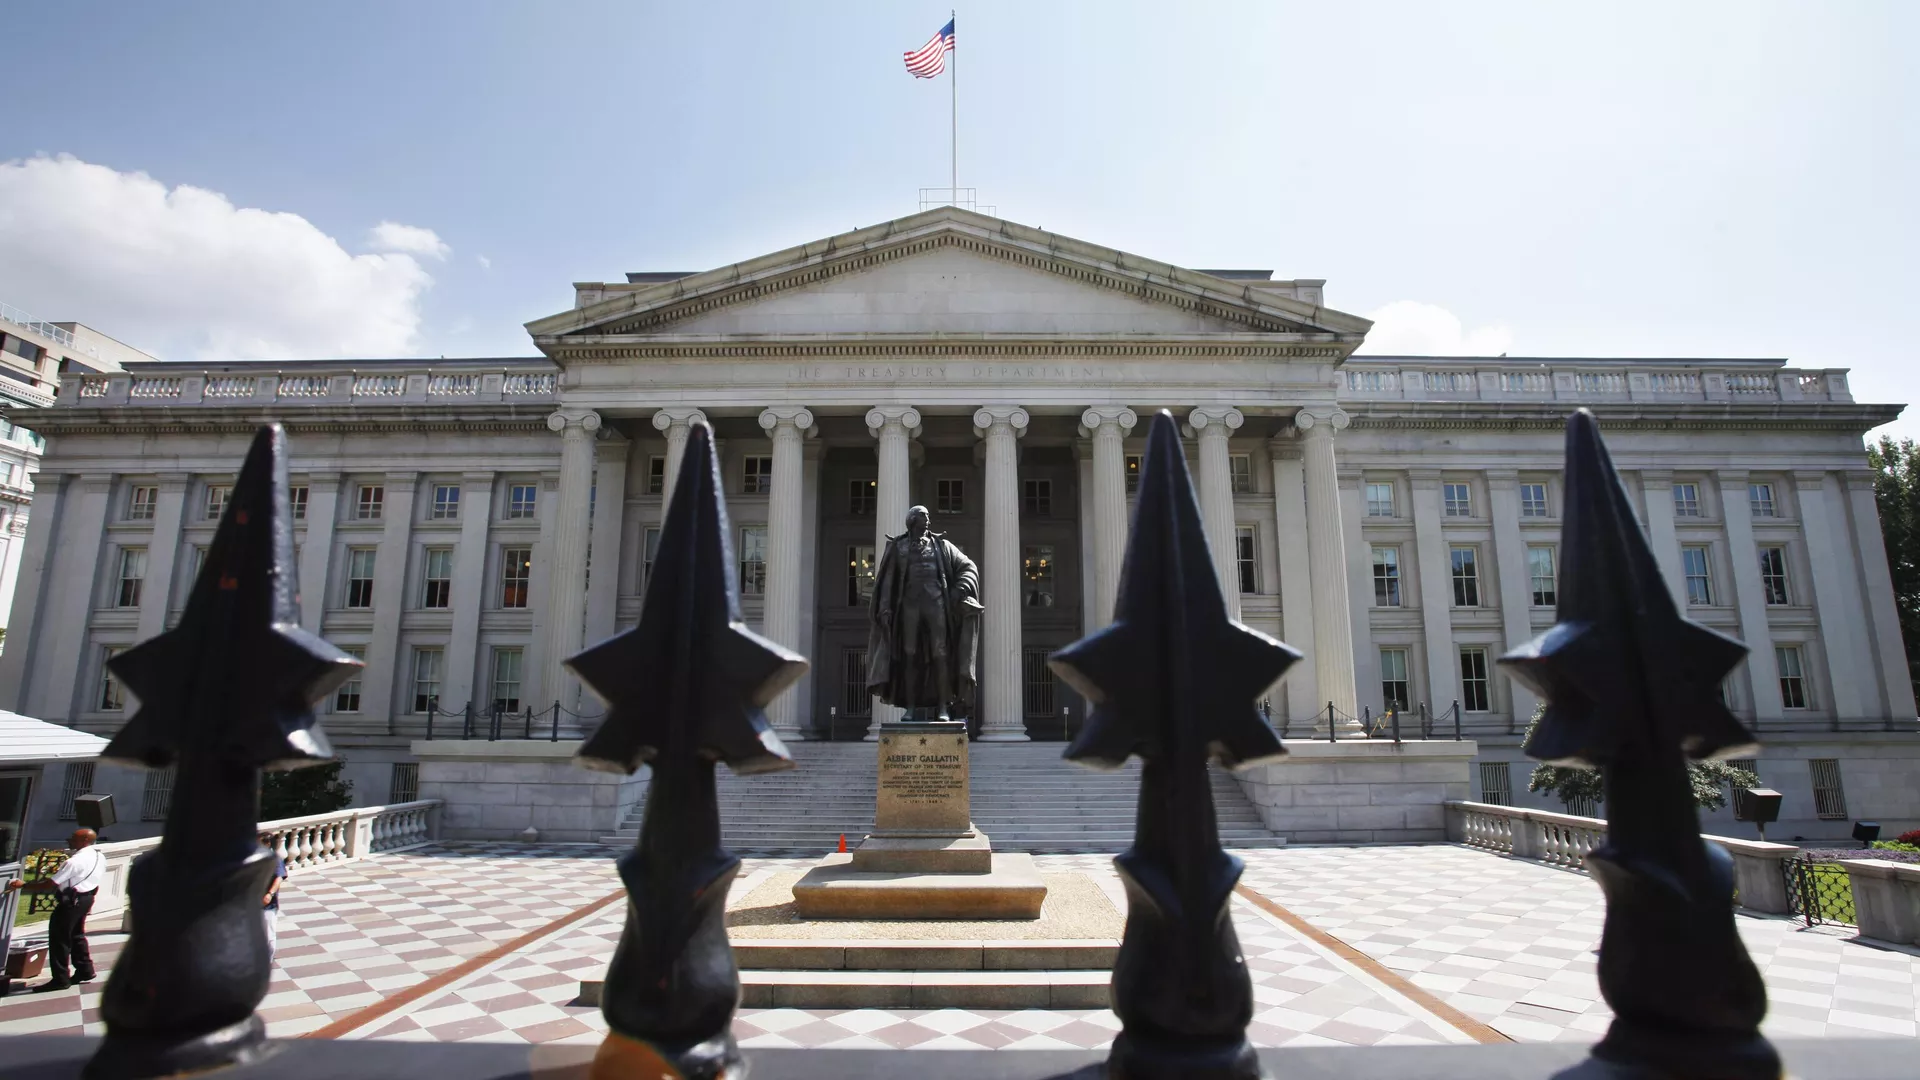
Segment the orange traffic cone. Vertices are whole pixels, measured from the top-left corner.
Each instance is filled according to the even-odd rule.
[[[840,834],[837,852],[841,853],[845,853],[848,851],[845,834]]]

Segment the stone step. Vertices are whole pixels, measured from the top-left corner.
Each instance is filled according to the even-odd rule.
[[[1110,971],[1118,951],[1118,940],[924,940],[902,941],[847,939],[735,939],[731,947],[741,970],[810,970],[926,971],[941,970],[1087,970]]]
[[[1050,971],[952,971],[744,970],[740,972],[742,1008],[854,1008],[929,1009],[952,1008],[1011,1010],[1026,1009],[1096,1009],[1109,1007],[1111,972],[1086,970]],[[598,1006],[603,984],[599,979],[581,982],[578,1004]]]

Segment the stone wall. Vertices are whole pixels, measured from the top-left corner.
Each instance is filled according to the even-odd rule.
[[[1234,775],[1268,827],[1295,843],[1349,843],[1439,841],[1446,839],[1445,802],[1468,797],[1470,764],[1478,749],[1473,741],[1413,741],[1396,744],[1382,740],[1318,742],[1288,741],[1289,756],[1281,763],[1255,767]]]
[[[577,741],[507,740],[421,740],[411,746],[420,764],[419,798],[442,800],[441,836],[451,839],[516,840],[531,826],[542,842],[596,842],[615,831],[630,809],[645,797],[650,769],[626,776],[582,768],[572,763]]]

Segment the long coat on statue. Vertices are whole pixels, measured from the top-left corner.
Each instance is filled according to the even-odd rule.
[[[902,648],[902,599],[905,591],[908,559],[904,545],[912,540],[910,533],[888,537],[876,569],[870,608],[867,684],[869,692],[888,704],[908,709],[937,703],[915,701],[916,672]],[[942,688],[946,700],[970,709],[975,693],[980,611],[978,570],[976,564],[942,534],[934,533],[945,603],[950,686]]]

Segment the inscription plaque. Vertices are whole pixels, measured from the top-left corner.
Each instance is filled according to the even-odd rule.
[[[878,746],[878,784],[874,835],[962,835],[971,831],[970,815],[968,741],[965,722],[882,723]]]

